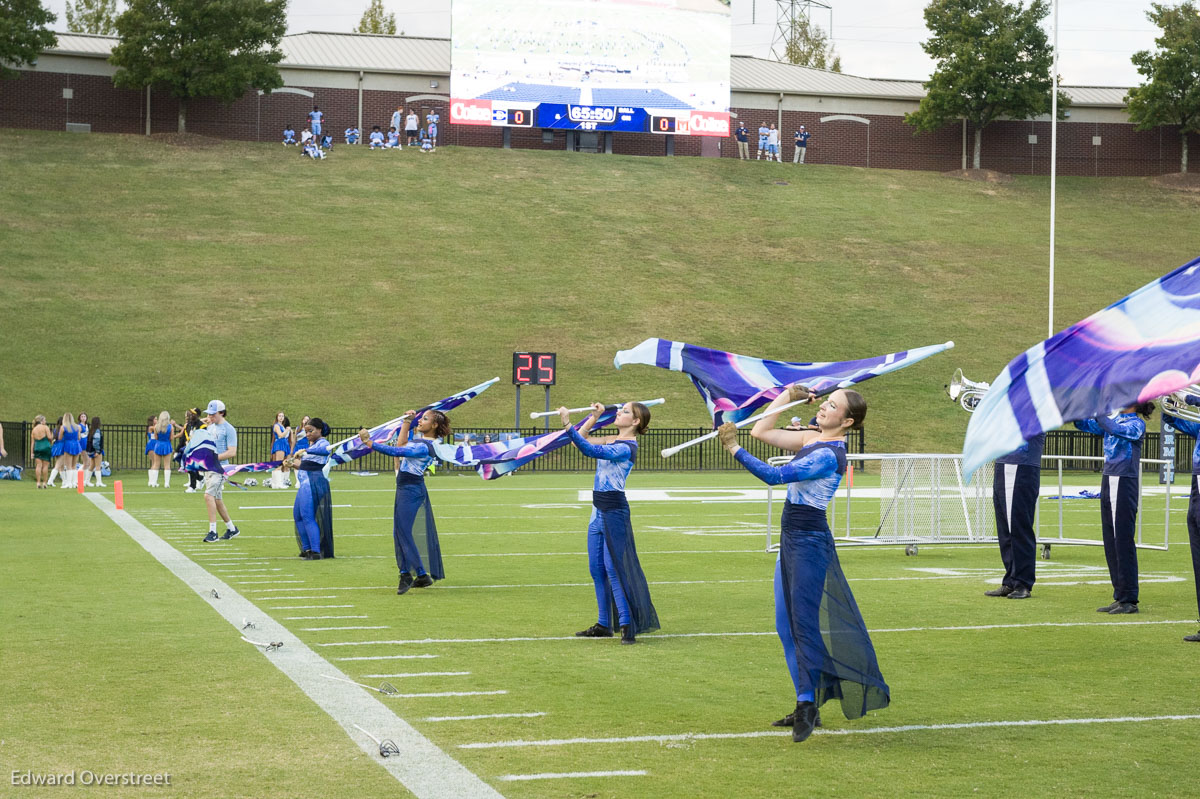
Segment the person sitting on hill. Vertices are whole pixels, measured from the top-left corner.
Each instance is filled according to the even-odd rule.
[[[373,128],[369,138],[370,142],[369,148],[373,150],[384,148],[384,137],[378,125],[373,127]]]
[[[325,133],[321,138],[320,143],[320,147],[326,150],[331,150],[333,145],[333,138],[331,134]]]
[[[389,149],[401,149],[401,144],[399,138],[399,134],[395,127],[390,127],[386,139],[385,147]]]
[[[298,144],[296,139],[295,132],[291,125],[287,125],[283,132],[283,141],[282,143],[285,147],[290,145],[294,146]]]
[[[300,138],[300,145],[302,146],[308,143],[313,137],[313,133],[306,127],[301,133]]]
[[[315,137],[311,137],[304,146],[302,154],[315,160],[320,160],[326,158],[325,152],[317,145]]]
[[[354,145],[358,143],[360,136],[360,132],[358,128],[353,125],[345,130],[345,140],[347,144]]]

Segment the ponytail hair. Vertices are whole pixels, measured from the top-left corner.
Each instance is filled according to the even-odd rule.
[[[651,413],[649,409],[644,403],[637,402],[630,403],[632,414],[637,421],[637,425],[635,431],[637,435],[642,435],[648,430],[651,419]]]
[[[445,440],[449,440],[452,434],[452,428],[448,416],[444,412],[437,410],[429,410],[424,413],[431,414],[434,421],[434,427],[433,432],[435,438],[439,438]]]
[[[850,429],[857,430],[861,430],[867,414],[867,405],[865,399],[860,393],[852,389],[843,389],[846,400],[845,416],[854,422]]]
[[[322,437],[327,437],[330,433],[330,427],[319,417],[310,417],[307,423],[318,429],[321,431]]]

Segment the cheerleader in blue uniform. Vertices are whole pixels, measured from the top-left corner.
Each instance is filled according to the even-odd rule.
[[[1187,517],[1188,532],[1196,591],[1198,612],[1200,609],[1200,423],[1168,414],[1164,409],[1163,420],[1179,431],[1196,439],[1196,444],[1193,450],[1191,488]],[[1187,405],[1200,406],[1200,398],[1189,392],[1185,397]],[[1200,632],[1183,637],[1185,641],[1200,642]]]
[[[171,458],[173,450],[172,439],[175,432],[175,426],[171,419],[169,411],[163,410],[158,416],[153,427],[153,448],[151,452],[151,467],[148,471],[148,487],[158,487],[158,472],[161,466],[163,474],[164,486],[170,489],[171,468]]]
[[[431,586],[435,580],[444,579],[444,571],[435,522],[424,479],[424,471],[436,460],[432,444],[437,440],[447,440],[451,434],[450,421],[444,412],[433,410],[424,412],[416,425],[417,435],[409,442],[411,419],[416,412],[409,410],[397,436],[397,446],[374,443],[365,429],[360,432],[360,438],[366,446],[382,454],[402,458],[396,477],[393,536],[395,556],[400,573],[397,594],[406,594],[411,587],[423,588]]]
[[[271,461],[282,461],[281,468],[272,471],[271,482],[273,488],[286,488],[288,481],[287,473],[289,469],[288,455],[293,452],[293,432],[288,418],[281,410],[276,416],[272,428],[274,439],[271,448]]]
[[[1102,473],[1101,499],[1102,505],[1101,524],[1104,550],[1113,589],[1113,603],[1097,608],[1097,612],[1113,614],[1138,613],[1139,589],[1135,528],[1140,496],[1140,463],[1142,443],[1147,427],[1138,414],[1149,418],[1153,411],[1153,403],[1147,402],[1126,407],[1116,418],[1105,416],[1075,422],[1076,429],[1103,436],[1104,462]]]
[[[156,417],[152,415],[147,418],[147,438],[144,453],[153,457],[155,449],[155,437]]]
[[[795,712],[773,724],[793,727],[793,742],[805,741],[819,722],[818,708],[832,698],[840,699],[844,716],[850,720],[890,704],[890,691],[879,670],[872,642],[841,568],[825,512],[846,470],[845,434],[848,430],[859,428],[866,414],[866,404],[859,392],[837,389],[821,405],[816,420],[819,431],[794,431],[775,428],[777,414],[768,413],[771,408],[812,395],[803,386],[793,386],[770,403],[767,414],[752,428],[753,437],[797,454],[792,461],[779,468],[767,465],[738,446],[736,426],[729,422],[718,428],[721,442],[749,472],[770,485],[789,484],[781,526],[781,545],[775,571],[776,625],[796,692]]]
[[[77,466],[77,458],[84,449],[80,440],[80,429],[76,423],[74,415],[66,412],[62,417],[52,452],[58,464],[48,480],[51,485],[57,473],[62,475],[62,488],[70,488],[75,486],[77,478],[75,474]]]
[[[330,446],[328,441],[329,427],[319,418],[313,417],[305,425],[303,431],[305,438],[299,441],[296,453],[291,456],[291,465],[295,467],[298,484],[298,490],[294,503],[293,512],[297,541],[301,551],[300,558],[311,560],[317,560],[334,557],[331,494],[329,483],[322,470],[330,454]]]
[[[612,637],[614,610],[622,634],[621,644],[635,644],[637,633],[650,632],[660,628],[659,620],[650,596],[646,579],[637,556],[628,504],[624,492],[626,481],[635,464],[638,450],[637,437],[648,429],[651,411],[642,403],[626,403],[618,411],[614,421],[618,434],[591,442],[585,437],[605,409],[603,404],[595,403],[590,416],[578,430],[571,425],[567,408],[563,407],[558,411],[571,439],[584,455],[597,460],[592,496],[593,508],[588,528],[589,566],[595,588],[598,610],[597,624],[575,634],[582,637]]]
[[[1035,581],[1036,563],[1036,532],[1034,526],[1037,503],[1040,491],[1041,460],[1044,448],[1045,434],[1039,433],[1028,440],[1018,449],[996,460],[994,465],[993,502],[997,525],[997,537],[1005,572],[1001,585],[994,589],[984,592],[986,596],[1020,599],[1029,598]]]

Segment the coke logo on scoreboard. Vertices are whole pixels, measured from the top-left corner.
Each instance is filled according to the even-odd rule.
[[[493,124],[492,102],[488,100],[452,100],[450,107],[451,123],[474,125],[489,125]]]

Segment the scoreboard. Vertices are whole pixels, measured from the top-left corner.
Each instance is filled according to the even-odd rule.
[[[607,106],[549,103],[525,104],[518,107],[504,104],[500,101],[478,99],[474,100],[451,100],[450,121],[456,124],[596,131],[601,132],[627,132],[728,137],[730,133],[730,114],[726,112],[706,111],[690,109],[658,109],[629,106]]]
[[[512,381],[515,386],[530,385],[550,386],[556,384],[556,353],[536,352],[513,352]]]

